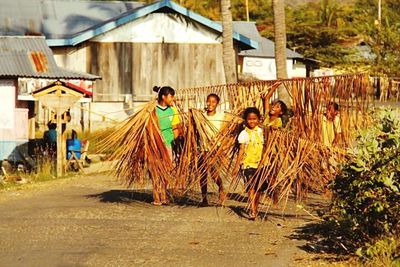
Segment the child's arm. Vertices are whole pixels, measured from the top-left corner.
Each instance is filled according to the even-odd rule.
[[[242,130],[238,137],[238,142],[240,146],[236,163],[233,173],[233,177],[235,177],[238,175],[240,168],[240,166],[244,157],[245,151],[245,146],[249,141],[249,137],[246,131],[244,130]]]
[[[181,123],[178,124],[173,126],[173,131],[174,137],[175,139],[183,134],[183,128]]]
[[[180,121],[179,114],[176,108],[177,107],[172,107],[174,113],[171,124],[172,125],[173,135],[174,133],[174,138],[178,138],[177,137],[182,135],[183,133],[182,123]]]
[[[265,115],[269,112],[270,108],[270,101],[269,101],[275,91],[279,87],[274,84],[270,90],[268,92],[263,98],[264,106],[264,115]]]
[[[237,176],[240,170],[241,164],[244,154],[245,146],[244,144],[240,144],[240,148],[238,154],[238,155],[234,169],[232,173],[232,176],[235,177]]]

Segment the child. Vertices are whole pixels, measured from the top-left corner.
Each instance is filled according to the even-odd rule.
[[[215,94],[208,94],[206,105],[207,103],[206,111],[204,114],[205,118],[209,121],[209,129],[208,133],[211,140],[212,140],[221,128],[225,118],[224,112],[217,112],[216,109],[220,101],[219,95]],[[202,195],[202,199],[201,206],[208,206],[207,193],[207,173],[205,172],[200,179],[200,183]],[[224,201],[225,194],[224,193],[222,180],[221,179],[216,172],[216,170],[211,170],[211,176],[218,186],[219,190],[219,199],[221,203]],[[203,169],[204,165],[204,156],[202,156],[200,160],[200,169]]]
[[[273,103],[271,107],[270,106],[269,101],[267,98],[264,103],[264,107],[266,115],[265,114],[264,126],[269,126],[273,128],[274,129],[282,128],[283,124],[282,120],[282,116],[286,114],[287,110],[287,106],[286,105],[283,101],[279,100]]]
[[[180,122],[178,113],[175,107],[173,106],[175,91],[174,89],[168,86],[160,87],[155,86],[152,90],[158,93],[157,104],[155,112],[157,117],[158,121],[159,128],[165,145],[169,154],[172,163],[172,143],[176,137],[178,137],[180,133],[180,129],[179,126]],[[166,188],[167,186],[165,181],[160,184],[155,183],[154,179],[152,179],[153,183],[153,194],[154,200],[153,204],[156,205],[168,204],[166,193]]]
[[[259,110],[254,107],[249,107],[244,112],[243,118],[245,123],[245,128],[239,135],[238,140],[240,147],[238,158],[241,162],[241,169],[243,172],[245,179],[246,189],[249,198],[251,211],[250,215],[250,219],[255,220],[256,216],[261,192],[267,190],[267,183],[260,184],[260,177],[255,176],[258,167],[262,156],[264,145],[264,138],[263,131],[259,126],[261,115]],[[239,169],[237,165],[235,169]]]
[[[278,87],[277,86],[268,91],[268,93],[264,96],[263,100],[264,104],[264,111],[265,119],[263,125],[266,126],[272,127],[273,129],[277,129],[283,127],[282,116],[287,113],[287,107],[285,103],[283,101],[279,100],[275,101],[271,107],[269,100]]]
[[[49,121],[47,125],[49,130],[44,132],[43,136],[43,140],[45,147],[45,148],[49,153],[51,158],[56,157],[57,147],[57,126],[56,124]]]
[[[330,146],[339,144],[342,138],[341,119],[340,121],[339,110],[339,106],[337,103],[333,102],[333,103],[328,104],[326,113],[324,115],[322,119],[322,140],[323,144],[330,147]]]

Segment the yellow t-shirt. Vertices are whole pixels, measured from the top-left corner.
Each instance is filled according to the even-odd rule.
[[[342,132],[341,127],[341,121],[339,116],[335,116],[334,120],[332,121],[328,120],[325,115],[324,117],[323,115],[322,122],[322,141],[324,145],[328,146],[332,146],[334,139],[336,134],[340,134]]]
[[[263,130],[257,126],[253,129],[245,128],[239,135],[238,140],[239,144],[243,144],[245,146],[244,157],[242,161],[242,166],[245,170],[245,168],[257,168],[261,160],[263,148],[264,141]]]
[[[174,126],[178,125],[180,122],[179,113],[176,107],[174,106],[171,107],[174,112],[174,115],[172,116],[171,125]]]
[[[268,126],[274,128],[282,128],[283,124],[281,119],[280,117],[276,118],[271,121],[270,122],[270,118],[268,114],[267,114],[263,123],[264,126]]]
[[[204,113],[205,118],[210,122],[210,126],[209,124],[207,128],[208,130],[209,136],[213,138],[221,129],[224,122],[225,116],[226,115],[222,112],[215,112],[217,113],[212,116],[208,116],[207,113]]]

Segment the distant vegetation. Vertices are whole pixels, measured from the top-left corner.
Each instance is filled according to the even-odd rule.
[[[322,61],[323,66],[355,70],[368,70],[376,74],[386,74],[390,76],[400,76],[400,12],[400,0],[388,0],[382,1],[382,18],[380,26],[378,22],[378,0],[292,0],[287,2],[286,15],[288,46],[307,57]],[[271,0],[249,0],[250,21],[256,21],[259,30],[263,36],[273,39],[273,16]],[[219,1],[211,0],[174,0],[178,3],[214,20],[220,20]],[[232,0],[232,12],[234,20],[246,20],[245,0]],[[149,3],[155,1],[149,0],[142,1]]]

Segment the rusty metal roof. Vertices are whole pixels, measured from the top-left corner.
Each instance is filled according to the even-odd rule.
[[[101,78],[98,76],[80,72],[68,70],[57,66],[52,51],[47,45],[45,38],[41,36],[0,36],[0,77],[17,77],[36,78],[59,79],[78,79],[93,80]]]

